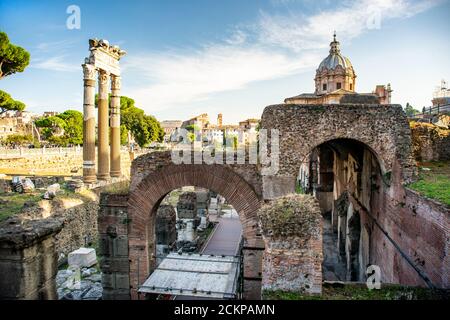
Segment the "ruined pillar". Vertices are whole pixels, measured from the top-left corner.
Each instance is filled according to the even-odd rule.
[[[94,105],[95,101],[95,76],[96,72],[94,66],[90,64],[83,64],[84,82],[84,96],[83,111],[84,115],[83,120],[83,179],[84,183],[93,183],[96,181],[95,164],[95,114],[94,116],[95,109]]]
[[[5,226],[0,230],[0,300],[54,300],[58,299],[56,287],[56,277],[58,269],[58,256],[55,245],[55,237],[61,230],[63,226],[62,221],[55,219],[39,220],[29,221],[22,224],[18,223]]]
[[[98,169],[97,178],[100,180],[108,180],[110,176],[109,173],[109,121],[108,94],[108,84],[110,76],[111,75],[107,72],[102,69],[99,73],[99,82],[98,105]]]
[[[111,110],[110,120],[111,134],[110,163],[111,168],[110,173],[111,177],[121,177],[120,156],[120,93],[121,77],[113,75],[111,80],[111,102],[110,106]]]
[[[262,288],[263,292],[275,291],[296,292],[307,295],[322,294],[322,263],[323,259],[322,238],[322,217],[319,204],[315,198],[309,195],[293,194],[272,201],[264,205],[258,213],[260,219],[265,247],[262,268]]]

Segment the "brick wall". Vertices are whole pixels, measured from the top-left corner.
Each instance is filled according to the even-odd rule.
[[[129,260],[128,227],[129,223],[127,211],[127,207],[128,195],[120,194],[108,194],[102,193],[100,197],[100,209],[98,218],[99,234],[99,244],[98,255],[100,258],[100,266],[102,273],[103,300],[125,300],[130,299],[130,280],[129,275],[130,269]]]
[[[264,205],[259,212],[265,245],[262,268],[262,290],[268,290],[273,291],[278,290],[311,294],[321,294],[322,290],[322,219],[319,204],[311,195],[290,195],[278,199]]]

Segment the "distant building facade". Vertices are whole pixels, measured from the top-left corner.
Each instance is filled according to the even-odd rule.
[[[33,128],[33,121],[39,116],[33,113],[25,111],[15,111],[11,110],[4,113],[0,116],[0,139],[3,139],[10,135],[18,134],[23,135],[32,134]]]
[[[170,142],[172,137],[182,125],[184,121],[178,120],[165,120],[160,122],[161,128],[163,129],[164,133],[164,142]]]
[[[238,144],[251,143],[256,141],[257,127],[260,119],[249,119],[242,121],[237,125],[223,124],[223,116],[220,112],[217,117],[217,122],[215,125],[209,121],[209,117],[207,113],[205,113],[183,122],[181,127],[184,128],[193,125],[196,130],[200,131],[201,139],[203,143],[207,143],[215,145],[225,145],[227,140],[236,141]]]
[[[448,105],[450,104],[450,87],[449,89],[448,84],[445,80],[441,80],[441,84],[440,87],[437,87],[433,94],[433,96],[432,103],[433,107]]]

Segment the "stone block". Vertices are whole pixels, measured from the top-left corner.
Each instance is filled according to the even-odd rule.
[[[290,194],[295,192],[295,186],[296,180],[295,176],[263,176],[263,198],[266,200],[271,200],[285,195]]]
[[[97,260],[96,256],[95,249],[91,248],[81,248],[79,249],[74,251],[68,254],[68,262],[69,266],[88,267],[89,267],[96,264]]]

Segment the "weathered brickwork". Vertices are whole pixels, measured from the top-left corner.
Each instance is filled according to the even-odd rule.
[[[450,130],[438,127],[432,124],[424,123],[411,123],[411,131],[414,154],[417,161],[443,161],[450,160]]]
[[[34,300],[50,300],[57,299],[55,280],[58,268],[57,264],[58,256],[55,246],[55,235],[62,229],[62,221],[52,218],[43,220],[31,221],[21,224],[10,225],[8,228],[0,228],[0,300],[4,299],[11,300],[19,299]]]
[[[234,207],[239,214],[243,229],[243,236],[245,240],[245,246],[262,248],[263,244],[261,236],[258,230],[258,222],[256,214],[261,204],[260,194],[261,186],[259,175],[256,166],[248,164],[242,165],[172,164],[170,152],[154,152],[137,158],[132,165],[131,172],[132,178],[130,188],[130,195],[128,203],[128,214],[131,222],[129,227],[130,271],[130,278],[132,297],[136,299],[136,291],[139,284],[143,283],[150,272],[154,268],[155,258],[155,238],[154,231],[156,209],[166,194],[173,190],[186,186],[195,186],[211,190],[225,197],[230,204]],[[252,274],[251,267],[245,271]],[[258,268],[257,264],[254,268]]]
[[[310,294],[320,294],[322,290],[322,218],[318,201],[311,196],[307,195],[290,195],[276,200],[264,205],[259,212],[265,245],[263,264],[262,290],[278,290],[296,292],[302,292]]]
[[[433,201],[423,198],[403,186],[415,178],[417,171],[412,151],[411,132],[408,122],[400,106],[396,105],[274,105],[266,108],[262,118],[262,129],[280,129],[280,170],[276,176],[264,177],[264,198],[272,198],[293,192],[301,163],[308,163],[312,150],[326,142],[334,148],[338,147],[337,142],[344,147],[346,142],[338,139],[352,139],[362,143],[362,147],[354,146],[356,153],[362,152],[365,147],[373,153],[381,172],[377,174],[376,166],[372,166],[375,170],[372,174],[362,165],[361,177],[362,190],[349,191],[360,193],[353,202],[353,207],[361,219],[361,235],[369,245],[362,250],[369,250],[369,255],[364,257],[363,261],[380,266],[382,273],[382,281],[410,285],[448,287],[448,270],[449,266],[448,249],[448,208]],[[365,266],[361,266],[359,274],[365,272]],[[335,190],[337,197],[343,191]],[[364,162],[366,157],[370,153],[364,152]]]
[[[449,241],[448,236],[450,232],[449,224],[450,208],[433,200],[424,198],[414,191],[404,187],[403,192],[398,192],[392,197],[385,193],[381,195],[383,203],[383,210],[378,209],[375,213],[378,221],[393,240],[410,259],[416,268],[424,275],[425,279],[409,264],[401,254],[378,228],[373,228],[372,240],[375,244],[372,249],[371,255],[374,263],[378,264],[382,270],[382,278],[384,282],[397,283],[412,285],[427,286],[427,280],[434,286],[442,288],[450,288],[449,278],[450,272]]]
[[[296,177],[301,164],[307,162],[309,156],[314,148],[328,141],[336,139],[354,139],[367,145],[378,158],[383,173],[390,173],[397,162],[401,166],[402,182],[410,182],[417,172],[411,150],[411,136],[408,121],[400,105],[301,105],[284,104],[267,106],[264,110],[261,122],[261,129],[278,129],[280,133],[280,168],[275,177],[267,177],[264,182],[264,189],[277,191],[266,196],[274,197],[294,192]]]
[[[98,255],[100,258],[100,266],[102,273],[103,300],[125,300],[130,299],[130,281],[129,274],[130,270],[129,257],[128,228],[130,222],[127,212],[127,208],[128,194],[108,194],[102,193],[100,197],[100,209],[98,218],[99,234],[99,244]]]

